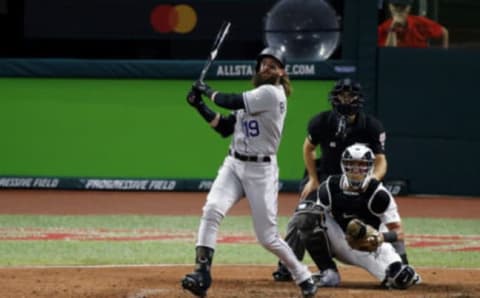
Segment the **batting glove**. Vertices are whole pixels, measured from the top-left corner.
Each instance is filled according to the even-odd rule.
[[[215,91],[203,81],[197,80],[193,85],[193,89],[208,97],[208,98],[212,98],[212,96]]]
[[[202,101],[201,94],[200,92],[192,87],[192,88],[187,95],[187,101],[191,106],[195,107],[199,106]]]

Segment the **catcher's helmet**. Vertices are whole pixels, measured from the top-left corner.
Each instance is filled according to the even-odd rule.
[[[277,48],[268,47],[264,49],[263,49],[261,53],[257,56],[257,61],[255,70],[258,72],[260,68],[261,60],[265,57],[270,57],[274,59],[278,62],[279,62],[282,68],[285,68],[286,62],[285,54],[282,50]]]
[[[339,80],[338,80],[329,95],[329,100],[334,110],[343,115],[353,115],[359,112],[363,108],[364,100],[362,89],[361,85],[349,78],[344,78]],[[348,92],[348,97],[347,101],[344,97],[340,98],[340,96],[343,96],[344,92]]]
[[[357,190],[365,188],[368,184],[371,178],[373,173],[375,156],[372,150],[365,145],[360,143],[355,143],[344,150],[341,157],[341,168],[344,176],[343,178],[345,183],[350,187]]]

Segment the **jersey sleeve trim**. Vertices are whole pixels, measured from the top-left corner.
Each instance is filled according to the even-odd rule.
[[[248,101],[246,97],[246,94],[245,91],[242,95],[245,108],[245,110],[249,115],[250,113],[250,108],[248,104]]]

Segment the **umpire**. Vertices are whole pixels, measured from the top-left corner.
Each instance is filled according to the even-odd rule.
[[[306,169],[305,175],[301,185],[301,198],[305,197],[311,192],[316,189],[327,176],[341,173],[340,161],[342,152],[349,146],[355,143],[364,143],[376,154],[375,170],[374,175],[377,180],[381,180],[386,175],[387,165],[385,154],[385,131],[381,122],[372,116],[367,114],[362,111],[364,100],[360,84],[348,78],[344,78],[338,81],[330,93],[329,100],[332,106],[332,110],[320,113],[311,119],[308,126],[308,135],[304,142],[303,153]],[[317,159],[315,152],[317,146],[320,146],[322,157]]]
[[[386,135],[382,123],[374,117],[364,112],[363,107],[365,101],[360,84],[349,78],[344,78],[337,81],[329,95],[329,101],[332,106],[332,110],[319,113],[310,120],[308,126],[308,133],[303,146],[303,156],[306,168],[303,180],[300,186],[301,200],[311,192],[317,189],[321,182],[329,176],[342,173],[340,164],[342,152],[349,146],[355,143],[362,143],[368,146],[376,156],[373,175],[374,179],[382,180],[387,170],[387,163],[385,153],[385,143]],[[292,248],[299,260],[303,260],[305,249],[299,238],[297,230],[291,218],[287,227],[287,233],[285,240]],[[291,280],[290,274],[280,261],[279,268],[272,274],[275,281],[286,281]],[[322,155],[321,159],[316,157],[316,149],[319,145]],[[405,254],[404,249],[397,250],[400,255]]]

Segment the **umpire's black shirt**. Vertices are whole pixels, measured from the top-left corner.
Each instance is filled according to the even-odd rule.
[[[340,137],[336,137],[338,122],[337,117],[334,111],[325,111],[314,116],[310,121],[308,127],[308,132],[311,144],[320,146],[322,154],[322,158],[317,162],[317,170],[321,182],[327,175],[337,174],[341,174],[341,169],[340,162],[342,152],[349,146],[355,143],[364,143],[376,154],[384,154],[385,131],[381,122],[372,116],[361,112],[358,113],[354,123],[347,125],[346,136],[344,139]]]

